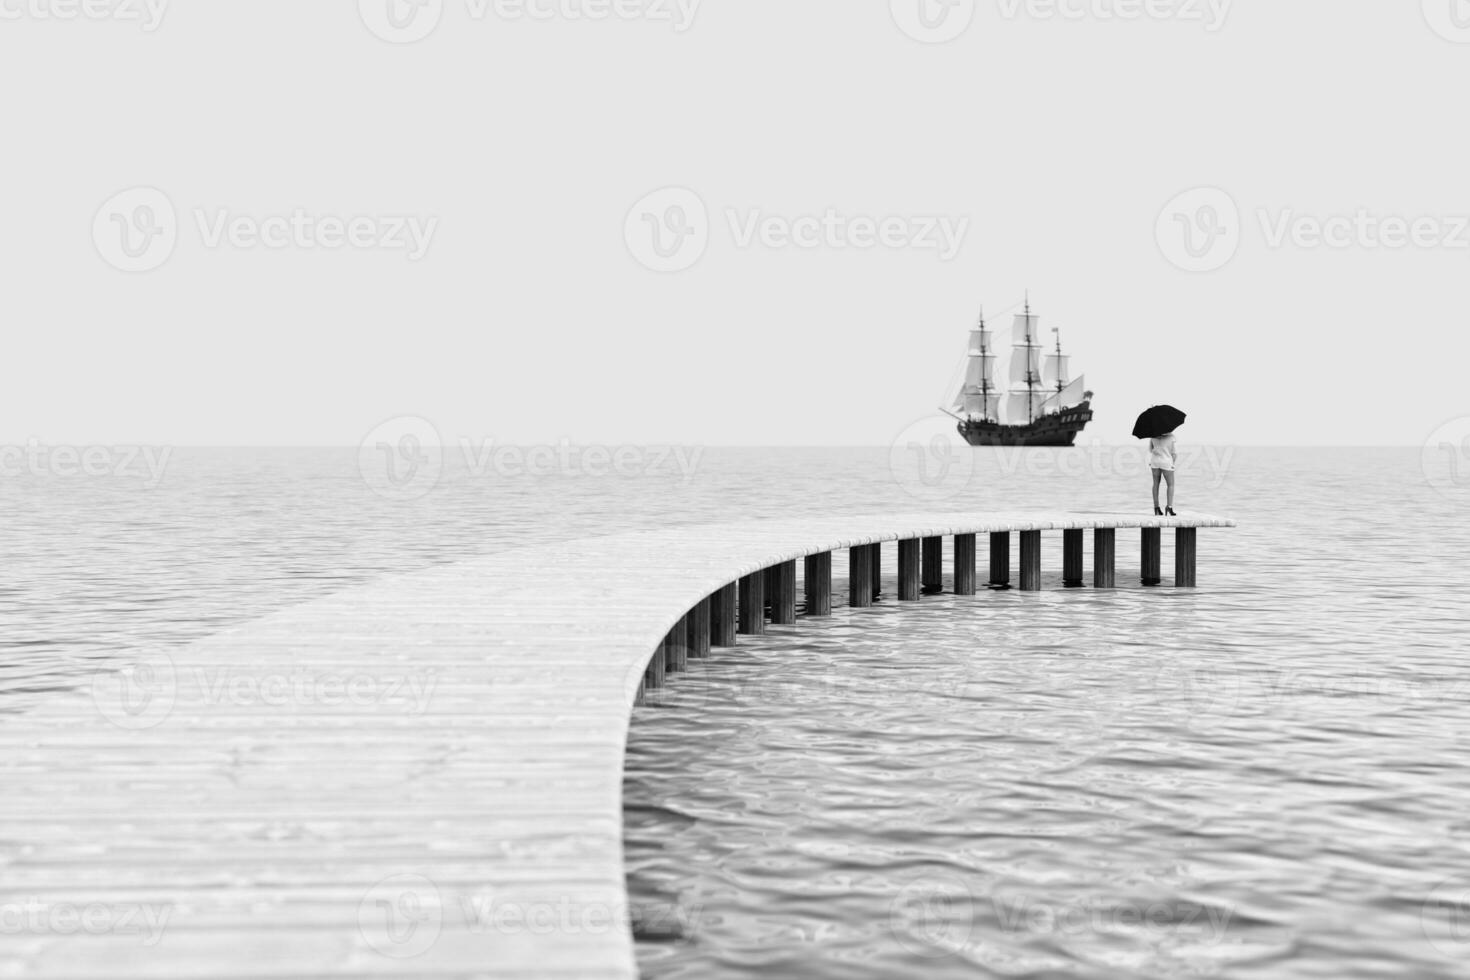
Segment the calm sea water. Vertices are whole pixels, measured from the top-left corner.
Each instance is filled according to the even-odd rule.
[[[1046,540],[1046,592],[927,598],[918,607],[885,603],[776,631],[703,663],[634,715],[625,792],[630,888],[639,912],[640,962],[647,977],[1075,976],[1452,977],[1470,958],[1470,755],[1470,660],[1465,641],[1469,490],[1455,459],[1411,450],[1197,450],[1181,476],[1180,508],[1234,515],[1242,528],[1200,532],[1200,589],[1189,592],[1135,588],[1136,536],[1119,534],[1119,591],[1060,590],[1060,541]],[[1147,509],[1147,484],[1136,449],[937,454],[922,437],[892,450],[709,450],[693,459],[634,451],[619,475],[574,459],[537,477],[451,451],[431,489],[411,500],[384,488],[354,451],[175,451],[159,479],[142,472],[93,477],[24,472],[0,479],[0,723],[23,726],[26,708],[140,648],[184,644],[228,625],[379,576],[521,545],[672,523],[898,509]]]

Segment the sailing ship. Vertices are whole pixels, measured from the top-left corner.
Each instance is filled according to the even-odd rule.
[[[1062,353],[1059,329],[1053,328],[1056,339],[1054,352],[1044,354],[1039,338],[1039,317],[1031,312],[1028,295],[1023,313],[1015,315],[1007,391],[997,378],[993,333],[986,325],[982,311],[978,325],[971,330],[965,369],[959,388],[946,412],[959,420],[959,432],[971,446],[1070,446],[1092,417],[1091,404],[1093,392],[1086,390],[1084,376],[1069,377],[1069,356]]]

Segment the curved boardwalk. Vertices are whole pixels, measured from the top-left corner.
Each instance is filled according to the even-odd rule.
[[[100,672],[90,689],[55,696],[34,711],[0,720],[0,976],[108,977],[631,977],[636,973],[626,919],[621,842],[622,759],[629,714],[655,650],[692,607],[738,578],[793,559],[879,542],[986,532],[1105,528],[1234,526],[1228,520],[1190,515],[1176,519],[1093,514],[844,517],[673,528],[514,551],[403,576],[288,609],[181,650],[144,655],[129,670]]]

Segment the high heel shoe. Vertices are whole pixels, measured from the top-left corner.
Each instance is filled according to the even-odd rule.
[[[1159,506],[1155,505],[1154,512],[1156,516],[1163,516],[1163,510]]]
[[[1166,510],[1166,515],[1172,517],[1177,517],[1177,515],[1172,507],[1168,507]]]

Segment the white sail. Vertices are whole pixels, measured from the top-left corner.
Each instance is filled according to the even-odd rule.
[[[988,396],[977,390],[966,394],[964,401],[964,412],[968,417],[977,418],[996,419],[999,413],[1000,395],[993,388]]]
[[[1068,382],[1070,355],[1060,355],[1053,353],[1046,355],[1042,374],[1042,384],[1051,391],[1055,393],[1059,381],[1064,387]]]
[[[987,384],[993,391],[997,386],[994,373],[995,354],[973,355],[969,358],[966,373],[966,386],[978,388]]]
[[[1042,404],[1045,398],[1044,392],[1038,389],[1034,391],[1021,390],[1011,392],[1006,401],[1005,423],[1010,424],[1026,424],[1043,415]]]
[[[993,350],[993,332],[986,329],[977,328],[971,330],[969,352],[972,356]]]
[[[996,355],[975,353],[972,345],[972,351],[967,358],[960,383],[950,402],[950,410],[955,413],[979,416],[982,412],[984,391],[988,388],[993,400],[999,393],[999,385],[995,376]],[[993,408],[986,417],[994,418],[996,412]]]
[[[1036,342],[1039,328],[1039,316],[1032,314],[1015,314],[1013,330],[1013,343],[1019,345]]]
[[[1065,386],[1061,392],[1051,391],[1042,403],[1040,414],[1050,414],[1060,410],[1078,405],[1085,401],[1086,386],[1085,381],[1085,376],[1080,376]]]
[[[1013,348],[1010,371],[1010,382],[1014,385],[1020,386],[1025,385],[1029,382],[1040,383],[1040,347],[1034,347],[1017,346]]]

